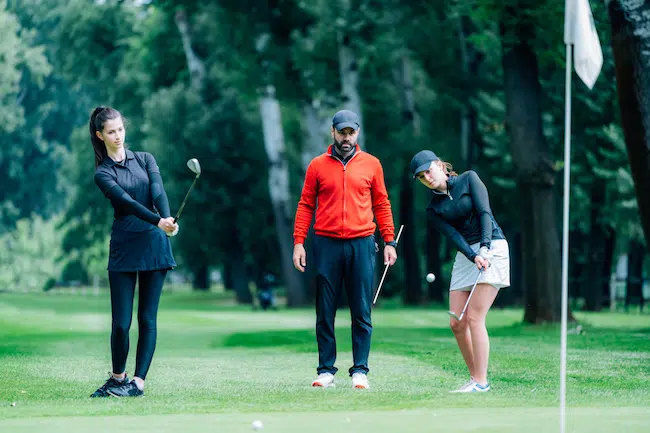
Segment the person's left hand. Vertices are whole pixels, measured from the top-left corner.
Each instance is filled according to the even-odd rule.
[[[388,245],[384,245],[384,264],[394,265],[397,259],[397,255],[396,248],[392,246]]]

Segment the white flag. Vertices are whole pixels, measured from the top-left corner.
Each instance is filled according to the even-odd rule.
[[[589,89],[593,88],[602,68],[603,60],[602,50],[591,11],[590,5],[588,0],[566,0],[565,5],[565,23],[564,38],[565,44],[573,44],[574,61],[575,69],[577,74]]]

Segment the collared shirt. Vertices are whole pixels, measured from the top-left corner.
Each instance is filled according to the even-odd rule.
[[[344,158],[336,151],[334,145],[332,145],[331,150],[331,155],[340,160],[345,165],[347,164],[356,153],[356,145],[353,149],[352,153],[346,157]]]
[[[136,201],[151,211],[150,221],[146,221],[134,215],[132,211],[120,203],[111,200],[114,210],[114,216],[113,231],[122,231],[135,232],[151,230],[155,228],[154,221],[159,219],[155,211],[151,190],[149,173],[160,171],[152,155],[146,152],[133,152],[127,149],[124,163],[117,163],[107,156],[95,170],[95,182],[106,197],[113,188],[120,188]]]
[[[447,193],[442,193],[432,190],[433,195],[427,209],[427,215],[437,229],[451,240],[455,245],[469,260],[473,261],[476,254],[469,245],[480,242],[481,246],[490,248],[492,239],[505,239],[504,234],[492,214],[487,189],[476,172],[470,170],[458,176],[449,176],[447,182]]]

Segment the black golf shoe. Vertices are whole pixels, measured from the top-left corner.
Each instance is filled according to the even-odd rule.
[[[107,392],[108,389],[112,387],[118,387],[128,382],[128,376],[121,380],[114,377],[109,372],[109,379],[99,388],[90,396],[91,398],[104,397],[108,397],[109,395]]]
[[[109,387],[106,392],[111,396],[116,397],[135,397],[144,396],[144,391],[138,388],[134,381],[123,383],[117,386]]]

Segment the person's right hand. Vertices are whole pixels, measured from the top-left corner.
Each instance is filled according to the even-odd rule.
[[[158,227],[167,233],[173,233],[178,227],[178,225],[174,222],[174,218],[172,217],[168,217],[166,218],[161,218],[158,224]]]
[[[488,260],[484,258],[479,255],[477,255],[474,260],[475,263],[478,269],[483,269],[487,270],[490,265]]]
[[[295,244],[293,252],[293,263],[295,268],[301,272],[304,272],[306,264],[306,252],[304,248],[303,244]]]
[[[168,237],[172,237],[177,235],[179,231],[179,227],[177,223],[176,225],[176,229],[172,232],[165,232]]]

